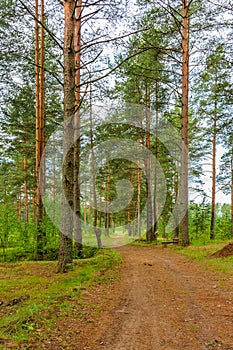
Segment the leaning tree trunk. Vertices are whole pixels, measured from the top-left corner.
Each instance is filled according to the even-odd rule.
[[[181,222],[181,242],[183,246],[187,246],[189,243],[188,218],[188,139],[189,141],[188,132],[188,103],[189,81],[189,40],[188,7],[187,1],[183,0],[183,12],[182,21],[183,25],[182,36],[182,51],[183,49],[182,58],[182,104],[181,127],[182,144],[181,153],[181,176],[180,183],[181,181],[180,192],[180,202],[182,219]]]

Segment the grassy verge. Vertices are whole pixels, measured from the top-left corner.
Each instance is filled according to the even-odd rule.
[[[183,254],[187,256],[191,259],[195,259],[204,262],[209,266],[215,269],[216,270],[221,271],[228,274],[233,274],[233,256],[221,258],[209,258],[210,255],[215,252],[221,249],[226,245],[229,243],[225,242],[217,243],[216,242],[211,244],[203,246],[190,246],[186,248],[181,247],[173,248],[176,252]]]
[[[78,318],[83,316],[83,308],[90,317],[98,312],[98,307],[94,305],[89,305],[83,299],[83,295],[97,285],[107,284],[117,278],[118,274],[118,268],[121,261],[120,255],[112,250],[103,250],[98,252],[95,257],[83,260],[75,260],[74,269],[66,274],[56,274],[56,262],[22,262],[11,264],[0,264],[1,295],[0,300],[0,349],[16,348],[25,349],[31,349],[34,347],[17,347],[21,344],[27,344],[34,342],[39,342],[50,334],[54,333],[57,326],[56,321],[58,318],[61,322],[68,317]],[[40,348],[35,346],[34,349]]]

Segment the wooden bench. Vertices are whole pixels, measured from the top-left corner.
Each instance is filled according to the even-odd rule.
[[[179,244],[179,238],[173,238],[172,240],[168,241],[162,241],[162,245],[166,246],[168,244]]]

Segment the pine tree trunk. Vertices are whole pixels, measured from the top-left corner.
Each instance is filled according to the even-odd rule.
[[[137,175],[137,236],[140,237],[141,235],[141,214],[140,210],[141,194],[141,172],[140,163],[138,160]]]
[[[158,81],[156,81],[156,124],[155,129],[156,127],[155,144],[155,165],[154,184],[154,218],[153,233],[155,238],[157,239],[158,235],[158,210],[157,191],[157,165],[156,161],[158,160],[158,146],[159,148],[158,139],[158,121],[159,117],[158,104],[159,103],[158,98],[158,92],[159,90]]]
[[[161,218],[162,228],[162,238],[165,239],[167,238],[166,229],[166,224],[164,220],[162,219]]]
[[[74,126],[74,194],[74,231],[75,249],[78,257],[82,257],[82,243],[81,216],[80,191],[79,179],[80,159],[80,105],[81,101],[80,96],[80,73],[81,57],[80,53],[81,45],[81,27],[82,5],[82,0],[78,0],[76,3],[75,15],[74,34],[74,40],[75,62],[75,103]]]
[[[137,189],[138,193],[137,198],[137,234],[139,238],[141,235],[141,214],[140,210],[141,198],[141,178],[142,178],[140,165],[140,161],[138,161],[137,168]],[[140,122],[140,129],[141,127],[140,137],[138,141],[138,143],[144,146],[144,136],[142,132],[143,128],[142,121],[142,117],[141,115]],[[136,78],[136,89],[138,96],[138,103],[140,106],[141,97],[141,93],[137,77]]]
[[[147,157],[145,166],[146,178],[146,188],[147,208],[147,219],[146,240],[151,242],[154,238],[152,224],[152,204],[151,183],[151,173],[150,175],[151,169],[150,159],[151,158]],[[150,89],[147,85],[146,90],[146,103],[147,107],[146,116],[146,147],[149,151],[150,149]]]
[[[96,188],[95,159],[94,150],[93,131],[93,124],[92,107],[90,107],[90,137],[91,157],[92,176],[93,184],[92,182],[93,194],[93,200],[94,212],[93,223],[95,235],[96,235],[97,243],[98,248],[102,248],[101,233],[101,227],[98,227],[97,222],[98,216],[97,205]],[[90,105],[91,103],[92,95],[90,97]]]
[[[107,179],[106,188],[106,198],[105,215],[105,230],[104,232],[105,236],[109,237],[110,219],[109,205],[110,203],[110,193],[109,195],[110,189],[110,171],[109,166],[107,163],[106,170]]]
[[[173,234],[173,238],[176,238],[176,240],[179,236],[179,219],[178,212],[175,208],[173,212],[174,221],[173,226],[174,224]],[[177,171],[175,171],[174,178],[174,187],[175,201],[178,197],[178,175]]]
[[[132,236],[132,231],[131,218],[131,214],[129,209],[127,213],[127,217],[128,225],[127,223],[128,231],[128,235],[129,237]]]
[[[182,57],[182,104],[181,127],[182,144],[181,155],[181,173],[180,200],[182,220],[181,223],[181,237],[183,246],[187,246],[189,243],[188,218],[188,138],[188,103],[189,81],[189,38],[188,9],[187,0],[182,0],[183,8],[183,14],[182,47],[183,52]]]
[[[28,161],[27,157],[24,157],[24,219],[27,224],[28,222],[28,192],[27,179],[28,165]]]
[[[69,145],[70,139],[73,139],[73,132],[69,128],[65,128],[64,132],[63,151],[66,156],[63,160],[63,177],[62,182],[64,194],[62,209],[61,231],[60,236],[60,241],[57,272],[65,272],[72,262],[72,244],[73,222],[73,216],[70,211],[70,208],[65,203],[66,199],[73,210],[73,178],[74,172],[73,168],[74,154],[73,149],[69,149]],[[75,62],[74,39],[74,27],[75,1],[73,0],[64,0],[64,18],[65,22],[64,41],[64,120],[65,122],[74,116],[75,108]]]
[[[43,205],[40,187],[43,181],[43,167],[41,163],[41,159],[44,147],[45,138],[44,137],[44,98],[45,100],[44,91],[44,29],[42,24],[39,32],[39,27],[38,23],[39,17],[39,5],[38,0],[35,0],[35,53],[36,95],[36,208],[37,230],[37,253],[36,251],[37,260],[43,260],[43,251],[44,247],[45,233],[42,228],[43,212]],[[41,8],[41,16],[40,20],[43,25],[44,23],[44,0],[41,0],[40,6]]]
[[[216,188],[216,147],[217,119],[217,99],[215,95],[214,108],[214,113],[213,130],[212,149],[212,191],[211,210],[211,215],[210,234],[210,238],[212,241],[215,237],[215,216]]]
[[[18,222],[21,222],[21,193],[19,190],[19,193],[17,195],[17,214]]]
[[[232,150],[231,163],[231,237],[233,237],[233,152]]]

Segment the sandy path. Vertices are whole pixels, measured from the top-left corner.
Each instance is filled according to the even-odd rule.
[[[148,247],[138,247],[126,246],[117,249],[123,256],[125,262],[122,268],[120,281],[115,284],[112,297],[115,301],[114,306],[108,311],[108,317],[105,316],[108,323],[107,330],[95,344],[94,350],[100,349],[107,350],[167,350],[186,349],[191,350],[212,349],[233,350],[233,296],[232,279],[205,269],[201,265],[190,260],[183,256],[177,255],[168,248]]]

